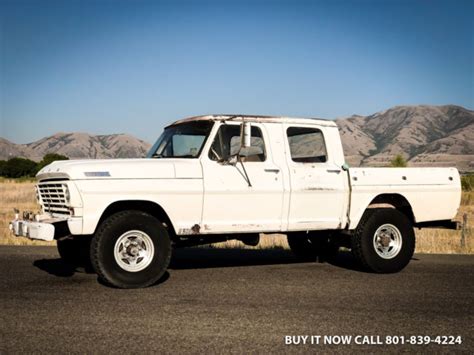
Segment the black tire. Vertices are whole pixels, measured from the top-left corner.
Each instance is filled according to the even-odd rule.
[[[57,240],[57,246],[58,252],[60,256],[63,261],[71,266],[78,267],[83,267],[87,270],[91,270],[92,268],[90,256],[90,250],[91,236],[87,235],[81,235],[77,236],[69,236],[67,239]]]
[[[168,232],[161,222],[154,217],[144,212],[131,210],[115,213],[101,223],[92,239],[90,250],[92,265],[99,276],[105,283],[118,288],[140,288],[149,286],[155,284],[165,273],[170,261],[171,255],[171,244]],[[130,231],[138,231],[146,235],[148,241],[152,243],[154,251],[148,259],[149,263],[144,269],[137,271],[129,271],[120,266],[116,258],[114,249],[119,238],[128,232],[134,234]]]
[[[329,232],[325,231],[319,232],[301,232],[288,234],[287,240],[291,250],[296,257],[305,261],[315,261],[319,260],[320,262],[334,258],[338,251],[339,247],[331,236]]]
[[[402,270],[410,261],[414,253],[415,247],[415,236],[412,224],[406,215],[395,209],[385,208],[387,209],[370,209],[365,212],[351,239],[352,248],[352,252],[355,257],[367,270],[378,273],[393,273]],[[400,248],[383,245],[386,252],[385,258],[381,256],[382,250],[377,251],[375,244],[375,235],[378,229],[388,225],[394,226],[398,231],[401,242],[394,245],[400,245]],[[388,242],[398,239],[389,233],[389,235],[384,236]],[[394,251],[399,248],[398,252]]]

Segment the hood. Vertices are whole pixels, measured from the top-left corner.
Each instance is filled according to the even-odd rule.
[[[65,178],[73,180],[82,180],[91,179],[95,180],[112,179],[160,179],[183,178],[202,178],[202,172],[200,163],[198,159],[110,159],[106,160],[74,160],[56,161],[46,166],[38,172],[36,176],[38,180],[57,178]]]

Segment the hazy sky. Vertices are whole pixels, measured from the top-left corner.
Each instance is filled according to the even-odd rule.
[[[17,0],[0,0],[0,116],[0,135],[17,143],[26,143],[60,131],[81,131],[95,134],[128,133],[151,142],[159,135],[165,124],[185,116],[212,113],[247,113],[332,118],[356,114],[370,114],[396,105],[411,104],[458,104],[472,109],[474,105],[474,49],[474,1],[383,1],[221,1],[217,2],[191,1]]]

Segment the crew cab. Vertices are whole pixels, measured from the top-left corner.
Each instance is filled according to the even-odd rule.
[[[56,240],[59,253],[66,261],[75,265],[90,263],[101,279],[112,286],[123,288],[146,287],[157,282],[167,269],[173,248],[218,242],[231,239],[238,239],[255,246],[261,233],[282,233],[287,235],[290,248],[300,258],[311,260],[335,251],[341,246],[348,247],[367,270],[380,273],[398,272],[409,263],[415,248],[414,227],[433,227],[456,228],[454,219],[460,203],[461,189],[459,173],[455,168],[349,168],[345,161],[337,125],[330,120],[241,115],[206,115],[179,120],[166,127],[145,158],[137,159],[57,161],[43,168],[37,175],[37,199],[42,208],[42,214],[24,213],[23,218],[18,214],[10,226],[16,235],[35,239]]]

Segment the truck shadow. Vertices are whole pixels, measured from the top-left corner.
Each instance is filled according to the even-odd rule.
[[[58,258],[56,259],[45,259],[35,260],[33,263],[34,266],[41,270],[58,277],[70,277],[74,275],[78,270],[73,266],[65,263],[62,259]]]
[[[281,249],[265,249],[215,248],[196,247],[192,248],[174,249],[169,268],[174,270],[187,269],[199,269],[229,267],[269,265],[298,263],[301,262],[288,251]]]
[[[279,249],[244,249],[204,248],[201,247],[197,248],[192,248],[178,249],[174,250],[170,264],[169,269],[174,270],[201,269],[231,267],[241,267],[271,265],[278,265],[308,263],[306,261],[302,261],[295,257],[289,250]],[[33,261],[33,265],[39,269],[57,277],[72,277],[75,273],[85,274],[83,273],[92,274],[95,272],[90,268],[78,268],[68,264],[58,257],[53,259],[41,259]],[[324,259],[316,261],[318,263],[326,263],[336,267],[361,272],[365,272],[356,262],[349,252],[340,252],[336,257]],[[163,283],[169,276],[158,282]]]
[[[90,267],[77,267],[70,265],[66,263],[60,258],[54,259],[42,259],[34,261],[33,265],[39,269],[46,272],[51,275],[58,277],[73,277],[76,273],[81,274],[95,274],[94,270]],[[165,272],[163,276],[152,286],[158,285],[167,281],[170,276],[169,272]],[[97,277],[97,282],[102,285],[107,287],[116,288],[108,284],[104,282],[104,281]]]
[[[229,267],[276,265],[306,263],[308,261],[303,261],[295,257],[289,250],[279,249],[245,249],[203,248],[196,248],[178,249],[174,250],[169,268],[174,270],[189,269],[199,269]],[[325,263],[341,268],[363,272],[365,271],[356,263],[350,252],[340,252],[336,257],[330,258],[323,258],[314,262]]]

